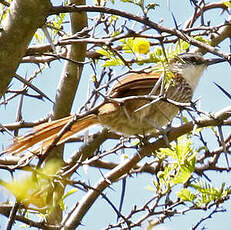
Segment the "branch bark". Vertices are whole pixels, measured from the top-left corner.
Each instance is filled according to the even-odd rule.
[[[55,105],[53,111],[53,120],[58,119],[63,117],[68,116],[71,110],[73,102],[79,82],[81,75],[83,67],[81,64],[77,65],[71,62],[66,62],[63,71],[58,87],[56,95],[56,100]],[[71,27],[72,35],[76,33],[87,27],[87,17],[86,12],[80,12],[76,13],[71,13]],[[74,60],[78,62],[83,62],[85,58],[86,50],[86,43],[79,43],[77,44],[72,44],[68,52],[67,57],[69,59]],[[73,4],[81,5],[85,4],[85,0],[77,1],[79,0],[71,0],[70,3]]]
[[[6,18],[2,23],[2,30],[0,34],[0,77],[1,81],[0,88],[0,97],[2,97],[7,89],[9,84],[21,61],[22,57],[23,57],[34,34],[39,27],[42,26],[46,19],[51,8],[51,4],[49,0],[16,0],[11,2],[10,6],[10,10]]]
[[[125,174],[129,172],[132,168],[136,166],[136,164],[146,156],[150,156],[154,154],[159,148],[167,147],[166,142],[164,138],[161,138],[156,141],[152,143],[146,144],[130,159],[115,167],[109,172],[92,188],[95,188],[88,191],[88,192],[79,203],[77,207],[73,210],[66,222],[64,223],[63,230],[75,229],[80,224],[82,219],[95,201],[100,195],[102,191],[111,185],[111,183],[116,181]],[[168,140],[171,141],[175,140],[179,137],[185,134],[190,132],[194,129],[195,125],[199,128],[210,126],[218,126],[224,123],[224,121],[231,117],[231,107],[226,107],[226,108],[218,112],[212,117],[204,118],[200,118],[193,122],[189,122],[179,127],[172,128],[167,135]]]
[[[64,64],[63,72],[61,76],[57,90],[55,104],[53,109],[52,120],[59,119],[69,115],[70,113],[75,96],[81,76],[83,67],[81,64],[79,65],[69,61]],[[55,204],[51,201],[54,206],[52,211],[49,215],[47,219],[49,224],[59,224],[62,220],[62,210],[58,202],[63,195],[65,188],[58,183],[57,182],[55,191],[52,199],[55,199]],[[72,13],[70,17],[71,21],[71,27],[72,35],[76,33],[87,27],[87,17],[86,12],[80,12],[76,13]],[[79,62],[83,62],[85,58],[86,48],[86,43],[80,43],[78,44],[72,44],[69,48],[67,58]],[[56,158],[63,161],[63,145],[61,146],[55,147],[46,159],[46,162],[49,162],[51,158]],[[79,5],[85,4],[85,0],[69,0],[70,4],[74,4]]]
[[[155,30],[160,34],[163,33],[167,33],[171,35],[175,36],[193,45],[202,49],[205,49],[206,51],[214,54],[224,58],[228,60],[230,58],[228,53],[223,53],[219,50],[210,45],[208,45],[204,43],[193,38],[180,30],[174,28],[174,29],[169,28],[161,25],[152,21],[145,17],[135,15],[121,10],[104,7],[98,6],[88,6],[84,5],[86,6],[61,6],[53,7],[53,8],[50,12],[51,16],[53,14],[65,13],[70,12],[99,12],[108,14],[117,15],[143,24]],[[229,33],[227,34],[226,32],[226,37],[231,35],[230,33],[231,29],[229,28],[228,29]],[[226,27],[231,27],[230,23]],[[219,40],[215,42],[218,44]]]

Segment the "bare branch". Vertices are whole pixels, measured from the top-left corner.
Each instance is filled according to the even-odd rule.
[[[75,228],[80,224],[83,217],[103,190],[119,179],[122,176],[127,173],[142,159],[146,156],[151,156],[157,149],[167,147],[166,143],[164,138],[161,138],[154,142],[155,143],[146,144],[129,160],[119,165],[114,168],[109,172],[94,186],[94,190],[90,190],[83,198],[75,209],[70,215],[63,229],[68,230],[66,229],[71,229]],[[195,123],[199,127],[213,126],[220,125],[222,121],[226,120],[231,117],[231,107],[228,107],[216,113],[213,118],[202,118],[198,119],[194,122],[190,122],[183,125],[179,127],[173,128],[168,132],[167,137],[169,141],[175,140],[176,138],[189,132],[193,130]]]

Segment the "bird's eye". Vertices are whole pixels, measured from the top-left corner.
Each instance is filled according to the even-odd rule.
[[[198,58],[194,56],[190,56],[192,57],[188,57],[185,61],[185,62],[190,63],[195,65],[199,65],[202,64],[202,61]]]
[[[197,61],[198,60],[194,57],[191,57],[190,60],[192,63],[196,63]]]
[[[202,56],[197,55],[193,54],[185,54],[177,56],[179,57],[179,62],[182,63],[197,65],[200,65],[204,63],[204,58],[203,60]]]

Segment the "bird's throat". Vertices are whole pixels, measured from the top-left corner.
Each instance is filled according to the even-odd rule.
[[[198,84],[199,80],[207,66],[205,65],[199,65],[197,66],[193,65],[189,65],[183,68],[179,71],[182,76],[192,88],[193,90],[194,91]]]

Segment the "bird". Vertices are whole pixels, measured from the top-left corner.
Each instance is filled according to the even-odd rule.
[[[63,144],[67,138],[95,124],[99,124],[115,132],[120,133],[126,136],[154,134],[160,129],[168,124],[179,112],[179,105],[169,102],[166,98],[179,103],[187,103],[192,100],[193,94],[204,71],[210,65],[225,61],[221,58],[204,58],[201,54],[193,53],[183,53],[175,56],[169,60],[167,69],[172,73],[171,81],[163,88],[160,83],[160,79],[163,75],[163,71],[154,71],[147,73],[136,73],[130,74],[117,81],[111,91],[110,100],[107,100],[94,111],[76,120],[71,126],[61,137],[55,145]],[[13,155],[21,153],[29,149],[37,144],[41,144],[34,150],[29,150],[35,153],[45,151],[55,139],[60,131],[70,122],[75,118],[75,115],[71,115],[64,118],[44,123],[34,127],[29,133],[15,138],[13,144],[8,147],[4,152],[9,153]],[[150,103],[150,98],[144,96],[157,95],[161,94],[165,97]]]

